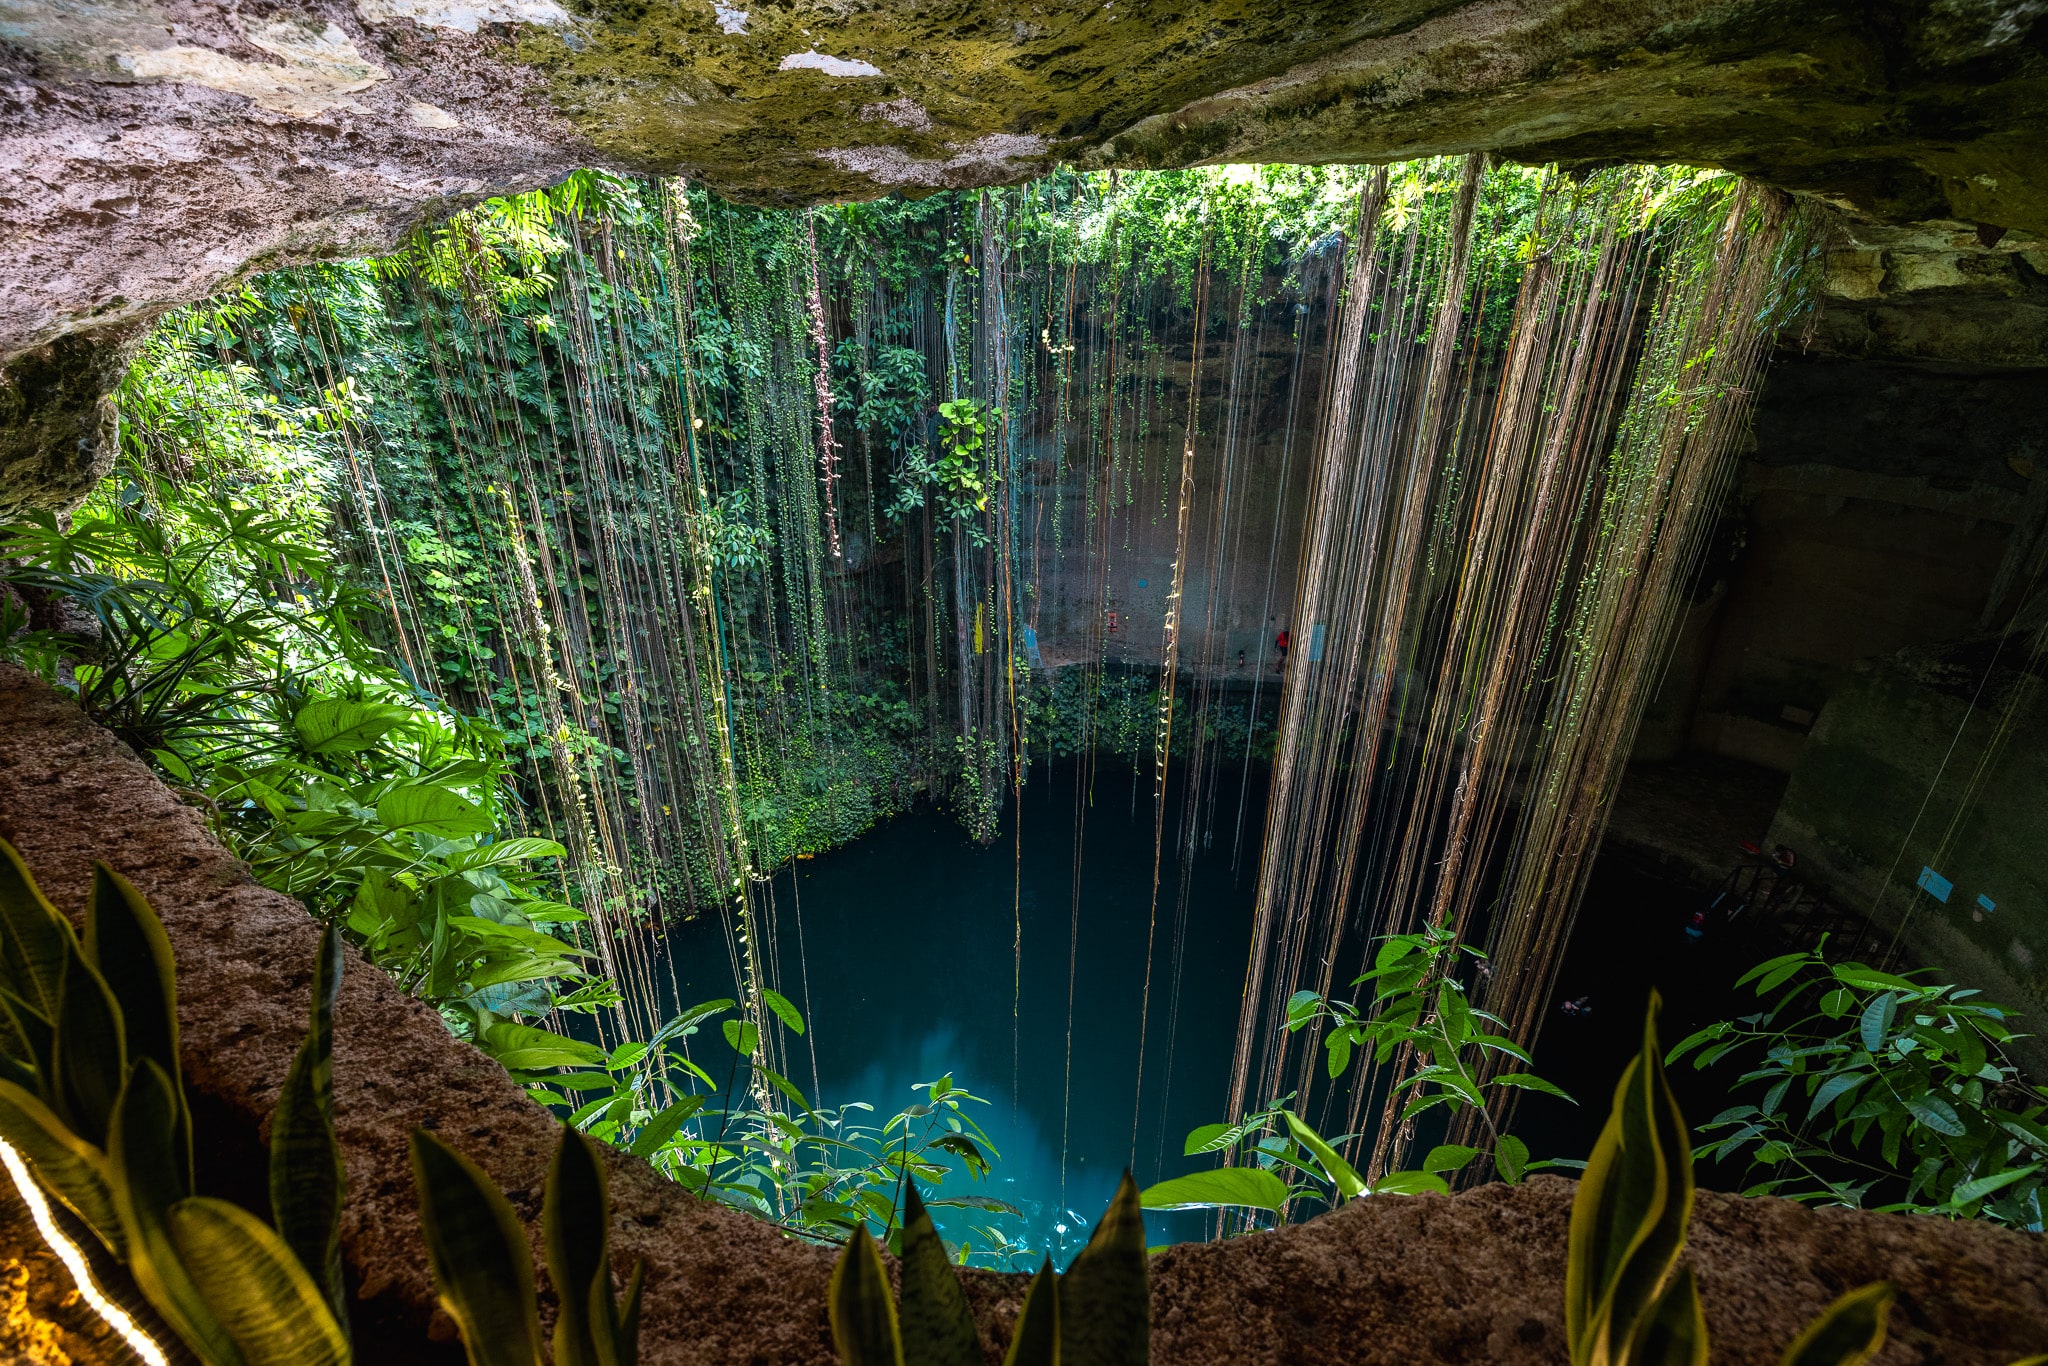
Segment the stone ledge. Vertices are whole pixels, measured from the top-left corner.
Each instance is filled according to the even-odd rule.
[[[1542,1177],[1520,1188],[1489,1186],[1457,1196],[1373,1199],[1284,1232],[1167,1250],[1154,1261],[1155,1359],[1173,1365],[1558,1361],[1563,1358],[1561,1274],[1572,1184]],[[83,905],[92,859],[105,858],[134,880],[160,912],[178,955],[184,1068],[205,1122],[215,1185],[247,1186],[261,1126],[299,1040],[317,928],[295,901],[264,889],[124,746],[86,721],[69,701],[11,666],[0,666],[0,833],[22,851],[47,893],[67,910]],[[1700,1276],[1718,1362],[1772,1364],[1800,1325],[1844,1289],[1878,1278],[1902,1287],[1884,1365],[2002,1366],[2048,1343],[2048,1242],[1997,1228],[1702,1194],[1690,1254]],[[336,1049],[337,1110],[351,1183],[344,1237],[365,1359],[459,1362],[425,1268],[406,1156],[406,1131],[426,1124],[482,1163],[507,1191],[533,1234],[555,1123],[484,1056],[448,1035],[435,1014],[355,959],[342,986]],[[648,1262],[641,1359],[649,1364],[832,1363],[823,1299],[832,1256],[733,1210],[699,1203],[637,1159],[613,1155],[614,1255]],[[1017,1309],[1023,1277],[971,1272],[967,1283],[993,1362]]]

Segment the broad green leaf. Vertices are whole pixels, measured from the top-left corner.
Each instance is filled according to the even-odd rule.
[[[110,1172],[104,1152],[76,1136],[35,1094],[12,1082],[0,1081],[0,1136],[20,1151],[30,1164],[40,1184],[67,1205],[118,1257],[125,1257],[125,1236],[110,1186]]]
[[[480,848],[462,851],[447,860],[450,870],[464,871],[547,857],[566,857],[566,848],[556,841],[533,837],[516,837],[498,840]],[[562,907],[573,915],[581,915],[572,908]],[[553,906],[560,903],[542,903]]]
[[[1319,993],[1309,990],[1297,990],[1287,1002],[1286,1013],[1287,1026],[1291,1030],[1299,1030],[1317,1015],[1322,1004],[1322,998]]]
[[[1289,1188],[1277,1175],[1260,1168],[1223,1168],[1170,1179],[1146,1188],[1141,1195],[1141,1205],[1147,1209],[1185,1209],[1235,1207],[1255,1208],[1278,1212],[1290,1196]]]
[[[411,1141],[411,1160],[429,1261],[442,1304],[460,1330],[472,1366],[540,1366],[542,1358],[530,1249],[516,1216],[495,1183],[473,1163],[424,1130],[414,1130]]]
[[[320,698],[302,707],[294,719],[294,726],[307,752],[319,757],[358,752],[369,748],[386,733],[407,721],[412,713],[400,706],[338,698]]]
[[[758,1070],[774,1089],[808,1115],[813,1114],[812,1107],[799,1089],[787,1079],[769,1068],[761,1066]]]
[[[564,1036],[542,1028],[500,1020],[489,1026],[478,1041],[479,1047],[509,1070],[528,1071],[552,1066],[601,1067],[607,1059],[604,1051],[596,1045]]]
[[[1076,1256],[1061,1279],[1059,1288],[1060,1366],[1129,1366],[1149,1360],[1149,1289],[1144,1222],[1139,1189],[1127,1170],[1111,1203],[1081,1253]]]
[[[1366,1184],[1348,1162],[1310,1126],[1291,1111],[1285,1111],[1283,1116],[1289,1130],[1297,1142],[1310,1153],[1343,1199],[1353,1198],[1365,1192]]]
[[[1645,1316],[1627,1355],[1628,1366],[1709,1366],[1709,1337],[1693,1268],[1684,1265],[1672,1278]]]
[[[1881,1051],[1892,1027],[1898,1004],[1898,996],[1892,992],[1884,992],[1873,999],[1865,1008],[1860,1017],[1860,1036],[1866,1050],[1874,1054]]]
[[[1816,1090],[1807,1115],[1809,1121],[1840,1097],[1869,1079],[1869,1074],[1857,1072],[1839,1074],[1830,1077]]]
[[[722,1029],[727,1042],[739,1054],[746,1057],[752,1057],[758,1050],[758,1033],[753,1023],[734,1020],[723,1021]]]
[[[790,1001],[778,993],[764,988],[761,994],[766,1005],[786,1027],[796,1034],[803,1035],[805,1028],[805,1024],[802,1016]]]
[[[1218,1123],[1201,1126],[1190,1132],[1184,1144],[1184,1155],[1194,1155],[1219,1150],[1229,1145],[1242,1135],[1242,1127]]]
[[[1491,1079],[1491,1084],[1541,1092],[1574,1103],[1574,1098],[1553,1083],[1531,1073],[1516,1072],[1501,1074]]]
[[[1896,1289],[1888,1282],[1876,1282],[1846,1293],[1803,1329],[1781,1358],[1781,1366],[1860,1366],[1874,1357],[1885,1341],[1889,1313]]]
[[[272,1115],[269,1164],[270,1198],[278,1234],[325,1296],[336,1322],[346,1331],[348,1307],[341,1259],[340,1226],[345,1193],[343,1158],[334,1125],[332,1053],[333,1015],[342,974],[343,952],[339,931],[330,924],[323,932],[316,960],[308,1029],[289,1070]]]
[[[874,1241],[863,1226],[852,1233],[837,1261],[828,1286],[828,1315],[841,1366],[907,1366],[887,1276]]]
[[[1060,1283],[1048,1256],[1029,1284],[1003,1366],[1060,1366],[1061,1322]],[[855,1366],[850,1361],[842,1366]]]
[[[1949,1203],[1956,1206],[1968,1205],[2034,1174],[2042,1169],[2043,1164],[2035,1163],[2022,1167],[2009,1169],[1959,1184],[1951,1195]]]
[[[1529,1159],[1529,1149],[1523,1141],[1513,1135],[1503,1134],[1496,1139],[1494,1154],[1494,1163],[1504,1182],[1511,1185],[1519,1184],[1528,1171]]]
[[[225,1201],[196,1196],[175,1203],[166,1214],[170,1238],[194,1284],[250,1366],[344,1366],[351,1360],[349,1345],[322,1292],[279,1237],[249,1213]]]
[[[1906,978],[1872,969],[1859,963],[1833,965],[1831,972],[1836,980],[1859,990],[1878,991],[1894,990],[1918,993],[1924,989]]]
[[[641,1128],[629,1149],[635,1156],[648,1157],[663,1146],[680,1130],[681,1126],[705,1104],[710,1097],[700,1094],[686,1097],[668,1106]]]
[[[1641,1049],[1617,1085],[1613,1108],[1589,1160],[1574,1200],[1568,1249],[1566,1295],[1567,1337],[1573,1366],[1600,1366],[1621,1357],[1674,1265],[1684,1242],[1694,1196],[1688,1133],[1664,1075],[1655,1023],[1661,1000],[1653,990],[1646,1016]]]
[[[1779,971],[1789,965],[1796,967],[1810,960],[1810,956],[1805,950],[1775,957],[1757,965],[1742,975],[1734,984],[1738,988],[1756,979],[1768,976]]]
[[[426,785],[412,785],[392,791],[377,803],[376,810],[378,821],[393,831],[412,831],[445,837],[484,833],[492,830],[496,824],[490,814],[458,793],[446,788]]]
[[[1925,1126],[1950,1137],[1961,1137],[1967,1133],[1967,1129],[1950,1102],[1936,1095],[1926,1094],[1906,1098],[1904,1102],[1907,1109]]]
[[[1479,1155],[1479,1149],[1465,1145],[1445,1144],[1434,1147],[1424,1159],[1422,1165],[1422,1171],[1440,1175],[1461,1169]]]
[[[4,983],[46,1020],[56,1020],[64,982],[66,960],[77,951],[75,935],[69,922],[42,896],[24,861],[12,845],[0,839],[0,971],[4,971]]]
[[[983,1359],[973,1314],[914,1180],[907,1182],[900,1260],[902,1294],[899,1311],[903,1366],[982,1366]]]
[[[1374,1195],[1413,1195],[1426,1193],[1449,1194],[1449,1186],[1440,1175],[1422,1171],[1400,1171],[1386,1174],[1372,1190]]]

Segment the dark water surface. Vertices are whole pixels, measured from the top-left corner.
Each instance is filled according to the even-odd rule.
[[[867,1100],[886,1118],[913,1100],[912,1087],[944,1075],[992,1103],[971,1108],[1001,1154],[986,1182],[956,1174],[941,1193],[995,1195],[1025,1212],[1005,1225],[1037,1250],[1077,1251],[1128,1165],[1143,1185],[1215,1163],[1181,1156],[1188,1130],[1223,1118],[1246,963],[1267,777],[1255,767],[1244,811],[1242,847],[1232,868],[1242,769],[1222,768],[1206,801],[1211,842],[1192,857],[1184,920],[1177,921],[1181,871],[1174,848],[1185,790],[1172,786],[1155,919],[1153,905],[1154,804],[1150,780],[1121,765],[1102,763],[1087,794],[1077,765],[1036,766],[1023,796],[1021,858],[1013,810],[992,846],[976,846],[953,817],[926,806],[887,823],[847,846],[780,871],[772,883],[780,984],[811,1024],[806,1040],[789,1040],[789,1075],[828,1106]],[[684,1003],[733,993],[724,929],[703,918],[675,928],[667,941]],[[1203,1215],[1147,1215],[1152,1243],[1205,1236]],[[1143,1031],[1144,1088],[1138,1085],[1148,931],[1153,943],[1149,1020]],[[1078,901],[1076,905],[1076,812],[1085,810]]]

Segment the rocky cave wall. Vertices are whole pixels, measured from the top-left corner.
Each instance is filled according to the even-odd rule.
[[[1361,161],[1480,149],[1535,162],[1675,161],[1725,167],[1841,205],[1873,232],[1936,219],[1983,235],[2048,231],[2048,67],[2035,0],[1804,0],[1765,7],[1729,0],[1406,0],[1367,8],[1332,0],[1274,6],[1226,0],[1033,0],[1020,5],[687,0],[661,8],[617,0],[110,0],[89,6],[18,0],[0,8],[0,204],[6,205],[0,316],[0,507],[68,506],[108,455],[97,401],[125,346],[156,315],[266,267],[385,249],[416,222],[482,196],[548,184],[579,164],[689,174],[731,194],[789,204],[1018,180],[1062,161],[1093,167],[1181,165],[1234,160]]]

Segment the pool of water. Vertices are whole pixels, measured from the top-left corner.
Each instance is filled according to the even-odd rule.
[[[778,983],[811,1024],[785,1055],[789,1075],[822,1106],[865,1100],[887,1117],[914,1100],[913,1089],[945,1074],[990,1103],[973,1108],[1000,1156],[985,1182],[956,1171],[941,1194],[990,1194],[1022,1212],[998,1221],[1007,1236],[1062,1261],[1082,1244],[1127,1166],[1143,1185],[1215,1164],[1181,1152],[1189,1129],[1230,1118],[1224,1112],[1249,943],[1268,769],[1219,766],[1202,801],[1205,834],[1188,867],[1184,908],[1176,840],[1186,792],[1173,782],[1155,909],[1153,796],[1148,775],[1103,762],[1085,791],[1080,765],[1039,767],[992,845],[975,845],[955,819],[928,806],[888,822],[848,846],[779,871],[767,897]],[[1579,1096],[1579,1105],[1528,1096],[1514,1122],[1537,1156],[1583,1158],[1599,1132],[1617,1076],[1639,1044],[1644,999],[1653,984],[1664,993],[1666,1045],[1705,1023],[1755,1007],[1729,990],[1736,975],[1777,947],[1748,935],[1691,941],[1682,928],[1703,894],[1620,861],[1597,864],[1535,1050],[1537,1071]],[[665,944],[681,1004],[735,994],[724,926],[703,918],[671,929]],[[1725,1079],[1684,1068],[1672,1075],[1683,1107],[1696,1122],[1725,1105]],[[1209,1215],[1148,1213],[1152,1244],[1211,1236]],[[941,1211],[940,1224],[954,1238],[988,1217]],[[1742,1173],[1706,1168],[1702,1184],[1739,1187]],[[1590,1013],[1563,1014],[1565,1000],[1592,1007]]]
[[[1242,840],[1233,859],[1243,770],[1222,769],[1204,800],[1209,841],[1192,856],[1184,913],[1179,908],[1182,870],[1174,849],[1183,791],[1172,788],[1155,915],[1153,894],[1154,803],[1149,776],[1104,762],[1085,791],[1079,765],[1038,767],[993,844],[977,846],[950,815],[926,807],[888,822],[850,845],[779,871],[771,887],[780,988],[803,1010],[811,1029],[786,1055],[791,1077],[826,1106],[863,1099],[888,1116],[913,1099],[911,1088],[945,1074],[991,1103],[973,1109],[1001,1155],[986,1182],[955,1174],[944,1193],[994,1195],[1023,1211],[1005,1230],[1059,1259],[1080,1246],[1128,1166],[1142,1184],[1214,1163],[1181,1156],[1188,1130],[1223,1118],[1250,932],[1267,772],[1256,767],[1244,803]],[[703,918],[674,928],[666,945],[684,1003],[733,993],[724,929]],[[1201,1214],[1148,1215],[1153,1244],[1206,1235]],[[1147,938],[1153,944],[1147,1009]]]

